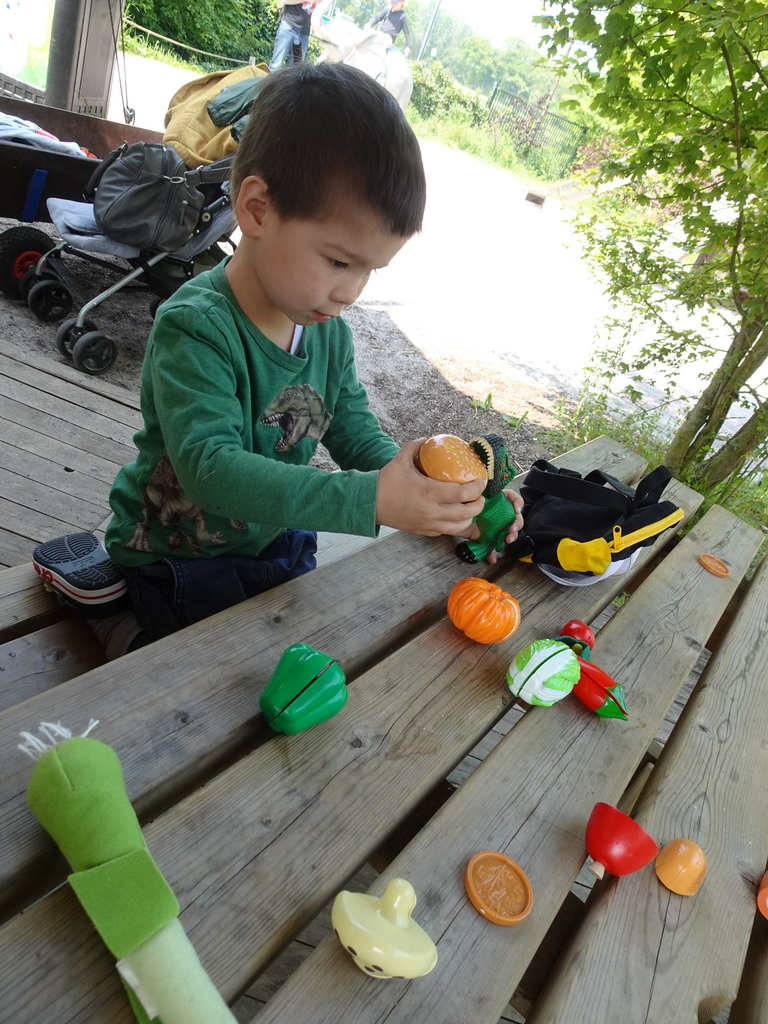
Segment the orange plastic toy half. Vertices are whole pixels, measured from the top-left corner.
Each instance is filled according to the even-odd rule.
[[[705,553],[701,553],[698,558],[698,562],[710,573],[718,577],[724,578],[730,576],[730,569],[724,562],[712,555]]]
[[[466,892],[475,908],[487,919],[495,924],[507,926],[519,923],[529,914],[533,904],[533,892],[526,874],[517,864],[505,855],[495,851],[483,851],[474,855],[467,864],[464,879]]]
[[[692,840],[681,838],[669,841],[665,844],[656,858],[655,867],[657,876],[664,886],[677,894],[688,896],[697,892],[705,876],[707,868],[706,857],[701,847]]]

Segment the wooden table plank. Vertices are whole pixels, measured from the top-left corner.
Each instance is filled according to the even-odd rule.
[[[45,409],[37,408],[5,396],[2,403],[2,417],[0,421],[1,436],[10,441],[12,432],[16,430],[22,430],[39,433],[43,438],[62,438],[66,443],[88,455],[92,455],[118,467],[134,459],[136,451],[133,442],[117,441],[87,426],[80,426],[65,415],[56,415]]]
[[[728,1024],[764,1024],[768,1019],[768,920],[759,913],[756,916],[744,971],[740,983],[738,996],[731,1010]]]
[[[469,642],[440,614],[439,621],[355,680],[344,713],[301,735],[271,739],[145,827],[146,840],[183,905],[182,919],[203,961],[226,998],[232,1000],[358,867],[397,821],[464,755],[504,712],[511,699],[502,678],[513,651],[573,617],[593,618],[622,584],[613,578],[596,587],[562,588],[528,566],[514,564],[499,579],[519,597],[525,615],[518,635],[505,643],[485,647]],[[21,976],[6,997],[8,1009],[23,1007],[28,1023],[51,1019],[128,1022],[129,1015],[108,955],[88,939],[89,926],[65,888],[28,909],[0,931],[0,952],[27,948],[30,934],[36,937],[37,968],[45,978],[44,993],[33,975]],[[87,979],[68,967],[62,944],[91,960]],[[131,727],[132,715],[123,717],[107,739],[124,756],[124,732]],[[677,485],[676,500],[696,507],[700,497]],[[348,560],[359,571],[360,555],[331,566],[337,574]],[[24,830],[20,814],[9,826],[14,836]],[[297,840],[295,829],[313,840],[310,848]],[[187,643],[187,660],[193,662],[198,651]],[[397,590],[393,601],[402,603],[408,590]],[[417,580],[425,579],[426,564],[418,569]],[[128,659],[123,660],[124,675],[130,676]],[[97,673],[103,683],[109,666]]]
[[[31,564],[31,562],[0,571],[0,644],[21,635],[29,629],[41,628],[64,617],[64,613],[56,598],[43,587]]]
[[[337,1024],[338,1020],[404,1022],[431,1019],[495,1023],[543,938],[584,862],[584,826],[595,801],[617,802],[664,714],[759,546],[760,534],[716,508],[670,553],[601,632],[595,662],[625,684],[630,721],[606,721],[586,713],[578,701],[567,699],[550,708],[530,710],[383,874],[373,891],[381,893],[390,877],[406,877],[413,885],[419,899],[414,916],[438,944],[438,966],[427,976],[412,982],[390,981],[381,986],[360,972],[333,938],[322,944],[262,1012],[258,1024],[300,1020],[302,1002],[311,991],[312,1024]],[[511,929],[492,926],[475,911],[464,893],[463,870],[471,855],[481,849],[498,849],[522,864],[531,881],[535,897],[532,913],[522,924]],[[711,550],[732,564],[732,578],[706,584],[707,599],[702,602],[704,570],[695,561],[700,550]],[[625,1013],[610,1017],[572,1012],[567,1020],[626,1020]],[[603,975],[601,986],[615,988]]]
[[[16,541],[20,538],[25,538],[22,546],[26,559],[30,558],[37,537],[48,538],[86,528],[77,513],[83,511],[83,506],[61,510],[61,516],[38,510],[29,505],[36,497],[33,493],[27,503],[0,497],[0,522],[4,523],[0,531],[0,551],[4,550],[5,534],[11,534]],[[20,497],[21,483],[14,479],[12,474],[4,474],[0,468],[0,487],[7,486],[15,496]],[[13,549],[17,551],[17,545],[13,545]]]
[[[108,510],[108,493],[119,467],[134,458],[133,435],[142,422],[136,395],[103,382],[95,382],[71,368],[28,352],[21,354],[0,340],[0,394],[3,410],[0,427],[0,564],[10,566],[29,559],[36,543],[67,532],[93,529],[103,521]]]
[[[404,639],[443,616],[446,596],[454,582],[466,575],[498,576],[506,567],[467,566],[457,559],[447,538],[432,540],[396,533],[362,550],[109,665],[58,686],[55,710],[44,693],[0,715],[0,891],[19,872],[37,875],[41,858],[51,858],[51,845],[28,814],[25,797],[28,766],[16,756],[17,734],[54,715],[77,732],[93,717],[100,719],[100,738],[119,749],[131,795],[141,815],[150,814],[176,791],[204,778],[213,763],[230,756],[257,735],[254,725],[259,696],[286,646],[303,641],[338,658],[350,680]],[[565,464],[582,471],[600,464],[623,478],[641,473],[644,463],[607,438],[570,452]],[[541,576],[527,567],[514,567],[526,582],[524,592],[537,590]],[[600,588],[602,604],[610,601],[613,592]]]
[[[89,475],[66,464],[60,464],[45,456],[25,451],[7,442],[3,447],[0,457],[0,471],[4,496],[8,499],[19,500],[20,504],[33,505],[42,511],[54,510],[58,507],[66,509],[83,506],[89,514],[94,507],[98,507],[103,515],[109,508],[109,495],[113,480],[106,481]]]
[[[68,471],[81,475],[90,481],[97,481],[111,487],[118,469],[123,464],[111,459],[105,459],[72,442],[70,438],[61,438],[24,425],[15,423],[4,417],[0,426],[0,431],[4,444],[11,446],[26,456],[30,455],[35,459],[44,459],[53,467],[66,467]],[[127,462],[131,453],[126,448]]]
[[[107,416],[113,415],[116,405],[123,408],[117,415],[120,420],[126,422],[130,419],[141,425],[139,393],[117,386],[98,376],[84,376],[70,364],[52,359],[31,351],[21,351],[0,338],[0,375],[38,387],[45,381],[45,392],[72,400],[73,387],[80,397],[78,401],[84,408],[100,412]]]
[[[92,430],[127,446],[131,446],[133,436],[140,423],[136,413],[127,407],[106,401],[83,404],[81,391],[74,384],[58,389],[64,392],[62,396],[51,393],[47,390],[51,377],[40,374],[35,386],[2,373],[3,360],[0,356],[0,396],[5,400],[11,399],[41,413],[56,417],[61,423],[62,436],[66,436],[66,428],[69,423]]]
[[[0,527],[0,572],[6,571],[7,568],[19,566],[28,560],[32,549],[31,538],[22,533],[16,533],[4,527]],[[14,516],[19,512],[18,506],[9,503],[4,503],[0,498],[0,519],[8,508]],[[44,530],[51,526],[50,520],[41,519],[39,522]],[[28,526],[24,520],[20,528],[24,531],[28,530]],[[64,533],[72,528],[65,527]]]
[[[563,1024],[576,1018],[661,1024],[709,1020],[735,1000],[756,910],[755,895],[768,855],[768,622],[768,562],[764,561],[727,637],[688,704],[683,721],[676,727],[657,764],[651,790],[641,797],[635,818],[661,844],[679,837],[697,841],[707,855],[708,869],[704,884],[693,898],[673,894],[658,882],[652,865],[604,889],[574,940],[572,952],[560,961],[555,976],[530,1021]],[[612,984],[603,985],[605,960],[616,947],[625,953],[618,962],[614,956]]]
[[[49,691],[60,683],[105,663],[106,659],[91,630],[85,620],[67,617],[65,621],[60,621],[36,632],[10,640],[0,645],[0,711],[29,699],[37,694]],[[49,699],[55,702],[55,695],[49,693]]]

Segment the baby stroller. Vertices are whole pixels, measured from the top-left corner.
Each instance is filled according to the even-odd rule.
[[[228,194],[228,178],[233,159],[231,155],[188,174],[195,175],[205,199],[198,219],[187,240],[173,251],[145,251],[102,233],[91,203],[52,198],[47,200],[48,213],[62,241],[54,245],[51,237],[41,230],[25,226],[15,227],[0,234],[0,289],[9,296],[22,298],[38,318],[46,322],[54,322],[69,316],[72,309],[74,284],[68,262],[60,258],[65,254],[98,265],[119,278],[116,282],[83,305],[76,317],[66,319],[57,331],[56,346],[79,370],[92,375],[103,373],[114,364],[118,350],[115,341],[100,332],[89,314],[104,301],[128,286],[141,286],[155,294],[150,307],[151,313],[186,280],[221,261],[227,254],[221,243],[233,244],[229,236],[236,225]],[[102,257],[118,258],[118,264]]]

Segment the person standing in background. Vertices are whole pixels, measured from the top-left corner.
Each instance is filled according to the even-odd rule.
[[[369,22],[368,27],[379,27],[379,31],[390,35],[393,43],[402,30],[406,44],[404,54],[407,58],[412,50],[413,44],[410,29],[405,11],[406,0],[391,0],[389,7],[385,8]]]
[[[282,67],[288,57],[288,64],[300,63],[305,59],[309,40],[311,14],[318,0],[277,0],[283,11],[277,30],[273,52],[269,65],[270,73]]]

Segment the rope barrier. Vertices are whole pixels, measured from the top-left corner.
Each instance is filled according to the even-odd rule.
[[[171,44],[199,54],[230,62],[235,64],[242,65],[243,61],[239,59],[234,59],[192,47],[167,37],[163,36],[136,23],[125,17],[124,23],[147,34]]]

